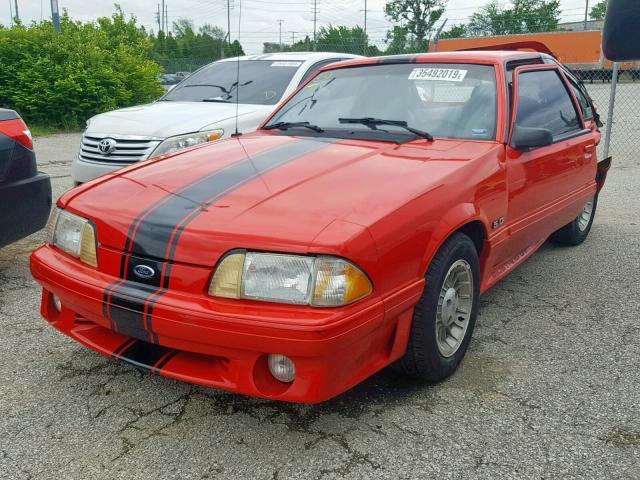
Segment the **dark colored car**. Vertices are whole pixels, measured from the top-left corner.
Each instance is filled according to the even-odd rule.
[[[43,228],[47,221],[51,207],[51,184],[48,175],[38,172],[31,134],[21,117],[14,110],[0,109],[0,247],[25,237]]]

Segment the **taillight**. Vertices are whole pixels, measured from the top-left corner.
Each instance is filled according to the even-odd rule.
[[[6,135],[19,143],[29,149],[33,149],[33,142],[31,132],[21,118],[17,118],[15,119],[0,121],[0,133]]]

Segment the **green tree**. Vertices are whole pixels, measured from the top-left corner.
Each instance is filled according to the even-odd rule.
[[[458,38],[465,37],[467,32],[466,26],[463,24],[458,25],[453,25],[448,31],[444,32],[440,35],[440,38]]]
[[[408,34],[407,29],[396,25],[393,29],[387,32],[385,43],[387,46],[385,54],[389,55],[400,54],[407,52],[406,51],[408,40]]]
[[[361,27],[334,26],[330,25],[329,26],[320,28],[317,38],[317,51],[330,51],[355,54],[369,54],[371,48],[368,43],[368,36]]]
[[[402,23],[407,32],[413,36],[418,45],[425,49],[427,48],[426,39],[430,34],[436,22],[440,19],[444,12],[447,0],[392,0],[385,5],[385,14],[392,20],[397,23]]]
[[[468,36],[483,36],[496,35],[519,34],[533,32],[546,32],[556,30],[559,22],[560,0],[512,0],[510,7],[503,7],[497,0],[493,0],[473,14],[467,27]]]
[[[225,47],[225,56],[228,57],[233,57],[246,55],[241,45],[238,41],[239,40],[235,40],[235,41],[231,43],[231,45],[226,44]]]
[[[162,68],[149,59],[154,46],[144,29],[138,25],[135,17],[126,18],[119,7],[111,17],[100,18],[95,22],[84,23],[71,20],[66,12],[61,17],[61,32],[54,31],[51,22],[33,23],[28,26],[20,25],[10,29],[0,29],[0,105],[18,110],[28,121],[54,127],[59,126],[70,128],[80,127],[94,114],[126,106],[148,102],[158,98],[163,90],[156,79]]]
[[[602,0],[596,4],[591,8],[590,13],[590,18],[596,20],[602,20],[605,18],[608,0]]]

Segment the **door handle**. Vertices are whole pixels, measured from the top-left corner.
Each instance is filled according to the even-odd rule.
[[[594,151],[596,147],[596,145],[594,144],[588,144],[584,146],[584,152],[585,152],[589,153]]]

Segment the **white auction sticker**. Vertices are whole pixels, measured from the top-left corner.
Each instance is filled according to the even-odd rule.
[[[468,71],[469,70],[442,68],[414,68],[411,72],[408,78],[410,80],[448,81],[461,82],[465,77]]]
[[[272,62],[271,67],[299,67],[302,63],[303,62],[293,61],[276,61]]]

